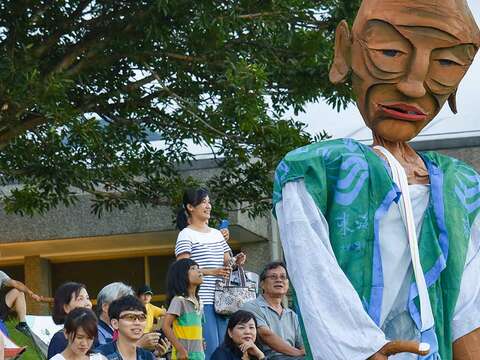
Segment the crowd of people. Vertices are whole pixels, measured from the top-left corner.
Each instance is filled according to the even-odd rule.
[[[135,292],[129,285],[119,282],[108,284],[98,293],[94,313],[87,287],[83,284],[72,282],[63,283],[56,291],[53,301],[52,319],[58,325],[63,325],[63,329],[54,334],[49,344],[47,359],[60,360],[99,360],[105,357],[112,360],[195,359],[225,360],[230,359],[302,359],[305,354],[298,316],[286,305],[289,286],[286,268],[281,262],[274,262],[267,265],[260,275],[261,293],[256,300],[245,303],[242,308],[230,316],[219,315],[214,308],[215,281],[227,277],[236,267],[245,265],[247,255],[240,253],[235,256],[228,244],[229,232],[227,226],[219,230],[209,226],[211,207],[208,191],[204,189],[193,189],[185,192],[182,208],[177,215],[177,225],[180,231],[175,248],[176,261],[171,264],[167,277],[167,309],[151,304],[153,290],[146,284]],[[34,293],[22,283],[12,279],[5,272],[0,272],[1,291],[0,316],[15,311],[19,321],[16,328],[28,335],[29,330],[25,320],[25,294],[37,301],[43,301],[42,297]]]

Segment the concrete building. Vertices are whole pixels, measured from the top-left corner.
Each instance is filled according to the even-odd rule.
[[[100,219],[91,213],[89,198],[85,195],[76,206],[67,208],[59,207],[42,216],[26,217],[5,214],[0,208],[0,225],[3,230],[0,234],[0,268],[16,279],[23,281],[33,290],[43,295],[51,295],[60,284],[66,281],[78,281],[86,284],[91,297],[95,297],[98,292],[105,284],[115,281],[123,281],[136,288],[146,283],[151,285],[156,295],[153,300],[160,302],[165,298],[165,280],[167,267],[174,258],[173,252],[177,233],[174,227],[172,211],[165,207],[146,208],[139,206],[132,206],[126,210],[107,213]],[[230,245],[236,250],[242,250],[248,255],[247,270],[258,272],[267,261],[281,258],[281,251],[275,223],[271,216],[252,220],[246,215],[238,212],[229,214],[231,237]],[[419,150],[436,150],[469,163],[480,171],[480,137],[457,139],[432,140],[414,143],[414,147]],[[205,179],[218,172],[215,160],[200,160],[182,170],[185,174]],[[48,313],[48,305],[29,303],[29,313]]]
[[[136,288],[146,283],[151,285],[155,293],[154,301],[161,302],[165,299],[165,283],[168,266],[174,260],[174,246],[178,232],[174,225],[174,215],[169,207],[151,207],[133,206],[122,211],[118,210],[105,214],[100,218],[91,213],[91,203],[88,195],[82,196],[76,206],[66,208],[61,206],[43,215],[29,217],[7,214],[0,208],[0,225],[3,230],[0,234],[0,268],[13,278],[24,281],[26,285],[39,294],[52,296],[57,286],[67,281],[75,281],[85,283],[92,299],[103,286],[114,281],[122,281]],[[242,250],[248,254],[248,270],[258,271],[264,263],[270,259],[279,257],[279,250],[272,239],[276,239],[272,229],[271,216],[253,221],[245,214],[239,212],[229,214],[231,238],[229,243],[235,251]],[[199,160],[191,166],[184,167],[180,170],[186,175],[206,179],[218,171],[215,160]],[[43,314],[49,312],[48,305],[29,302],[29,313]]]

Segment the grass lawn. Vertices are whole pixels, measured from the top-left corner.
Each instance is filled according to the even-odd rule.
[[[27,348],[25,352],[21,355],[20,359],[23,360],[43,360],[35,350],[35,345],[33,344],[33,340],[15,329],[15,325],[17,324],[17,319],[9,319],[6,323],[8,330],[10,339],[19,346],[26,346]]]

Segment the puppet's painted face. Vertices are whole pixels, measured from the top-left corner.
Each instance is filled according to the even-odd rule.
[[[392,2],[385,0],[378,3],[374,9],[361,9],[361,19],[356,21],[350,41],[348,52],[350,58],[347,62],[352,71],[352,82],[359,109],[367,125],[377,135],[390,141],[407,141],[415,137],[438,113],[449,98],[453,100],[459,84],[472,62],[478,47],[467,36],[462,39],[459,18],[446,16],[442,11],[420,12],[410,0]],[[466,25],[463,31],[470,31]],[[433,9],[439,5],[430,5]]]

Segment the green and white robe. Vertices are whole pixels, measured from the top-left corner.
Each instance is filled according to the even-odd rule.
[[[421,316],[418,309],[418,291],[412,276],[411,262],[406,233],[396,201],[402,195],[391,179],[388,166],[368,147],[348,138],[315,144],[290,152],[277,167],[273,200],[290,278],[295,289],[309,346],[309,356],[315,359],[333,360],[337,359],[364,360],[380,349],[389,340],[416,340],[430,343],[432,352],[424,359],[451,359],[452,341],[480,327],[480,239],[478,214],[480,209],[480,177],[472,168],[457,160],[431,152],[421,154],[429,172],[430,186],[414,185],[409,187],[418,235],[420,256],[435,322],[434,328],[421,332]],[[391,359],[417,359],[413,354],[403,354]]]

